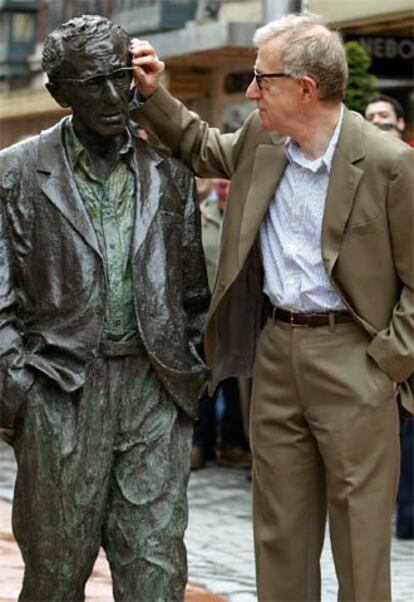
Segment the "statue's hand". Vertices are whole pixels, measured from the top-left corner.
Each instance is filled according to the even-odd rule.
[[[139,93],[145,98],[149,98],[155,91],[159,84],[160,78],[165,69],[165,64],[158,58],[154,49],[149,42],[135,38],[130,41],[129,49],[132,55],[132,66],[135,67],[134,72],[134,79],[135,85]]]

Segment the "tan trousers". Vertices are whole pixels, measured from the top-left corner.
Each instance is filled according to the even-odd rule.
[[[390,567],[391,518],[396,495],[399,461],[398,410],[392,381],[365,352],[370,338],[353,322],[318,328],[293,326],[269,319],[259,339],[254,376],[251,415],[251,443],[253,455],[254,513],[255,546],[258,596],[259,602],[320,601],[320,558],[328,513],[335,566],[339,584],[339,599],[343,602],[385,602],[391,600]]]

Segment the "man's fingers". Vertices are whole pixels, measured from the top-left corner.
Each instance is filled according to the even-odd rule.
[[[140,91],[142,95],[148,97],[152,95],[158,86],[159,80],[161,75],[165,69],[164,61],[160,61],[152,45],[148,41],[135,38],[130,41],[129,50],[132,56],[131,64],[134,68],[134,76],[135,84]]]
[[[146,72],[153,72],[155,73],[164,71],[165,65],[163,61],[161,61],[154,57],[145,55],[146,56],[142,56],[135,58],[133,58],[132,62],[132,66],[136,67],[141,68]]]
[[[165,65],[163,61],[160,61],[153,48],[148,42],[138,42],[135,44],[131,44],[130,49],[132,56],[132,66],[143,69],[144,73],[161,73],[165,70]]]
[[[146,55],[156,57],[156,53],[154,48],[148,41],[144,40],[140,40],[135,38],[131,40],[129,46],[129,50],[134,57],[134,58]]]

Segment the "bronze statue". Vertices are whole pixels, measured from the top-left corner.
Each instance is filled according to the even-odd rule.
[[[186,491],[189,473],[192,424],[196,401],[208,374],[197,350],[209,298],[200,238],[199,214],[194,201],[193,175],[170,155],[133,136],[128,129],[131,71],[127,33],[104,17],[86,16],[70,20],[53,31],[45,41],[42,65],[48,76],[47,89],[61,106],[72,108],[72,114],[41,134],[0,152],[0,427],[15,449],[18,466],[12,525],[26,565],[20,600],[66,602],[84,600],[84,588],[102,544],[109,560],[115,601],[182,601],[187,575],[183,537],[187,522]]]

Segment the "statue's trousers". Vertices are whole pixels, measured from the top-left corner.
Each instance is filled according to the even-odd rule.
[[[187,487],[189,474],[192,421],[179,410],[156,376],[145,353],[119,357],[99,357],[89,364],[86,385],[76,393],[65,393],[44,375],[38,374],[31,390],[15,444],[18,469],[13,512],[13,528],[25,562],[25,574],[20,600],[72,602],[84,599],[84,587],[101,546],[105,549],[112,571],[114,598],[119,601],[171,602],[183,600],[187,574],[186,553],[183,538],[187,522]]]

